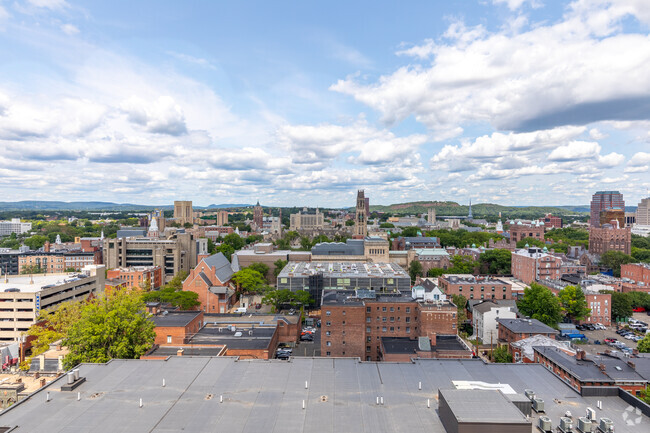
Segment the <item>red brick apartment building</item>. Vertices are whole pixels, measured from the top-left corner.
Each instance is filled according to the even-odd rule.
[[[636,371],[636,363],[631,359],[627,362],[616,357],[604,355],[590,355],[588,358],[584,351],[579,350],[574,358],[558,348],[546,346],[539,347],[533,347],[535,362],[543,365],[579,393],[583,392],[583,387],[619,387],[633,394],[637,394],[640,390],[644,389],[648,381]]]
[[[441,290],[449,297],[453,295],[462,295],[469,299],[512,299],[512,284],[496,278],[488,277],[478,277],[468,274],[445,274],[438,278],[438,282]]]
[[[207,313],[226,313],[233,305],[235,301],[235,291],[230,281],[233,271],[230,263],[221,252],[211,256],[201,259],[195,268],[191,270],[189,275],[183,283],[183,290],[196,292],[198,295],[198,300],[201,304],[200,309]]]
[[[532,238],[540,241],[544,241],[544,236],[545,228],[543,224],[524,224],[520,222],[511,225],[509,230],[510,236],[510,244],[516,244],[517,242],[526,238]]]
[[[411,292],[396,292],[382,293],[369,290],[324,290],[321,308],[321,355],[335,357],[358,357],[363,360],[374,361],[382,360],[381,337],[404,337],[415,340],[419,337],[428,337],[435,345],[436,335],[457,335],[456,322],[457,307],[447,300],[432,302],[425,302],[413,298]]]
[[[580,323],[600,323],[606,326],[611,326],[611,294],[606,294],[585,292],[585,297],[587,304],[591,311],[591,315]]]
[[[203,311],[173,311],[169,312],[165,311],[151,318],[154,321],[156,337],[154,344],[161,346],[177,346],[186,344],[189,338],[198,333],[203,324]]]
[[[563,223],[562,218],[553,215],[549,213],[545,216],[543,220],[545,227],[556,228],[562,228]]]
[[[527,284],[537,281],[547,279],[552,280],[560,278],[563,264],[562,259],[547,253],[545,248],[532,247],[527,249],[522,249],[514,251],[511,258],[511,270],[513,277],[518,279]]]
[[[536,319],[525,319],[517,318],[515,319],[497,319],[498,335],[498,340],[508,344],[536,335],[544,335],[554,340],[558,331],[548,326]]]
[[[621,274],[623,290],[624,292],[629,291],[650,291],[650,265],[642,263],[635,264],[627,264],[621,265]]]
[[[125,282],[125,287],[132,288],[144,288],[145,283],[149,285],[146,289],[156,289],[161,288],[163,276],[161,267],[157,266],[152,266],[148,267],[142,266],[133,266],[135,267],[123,268],[115,268],[107,271],[107,279],[119,279]]]

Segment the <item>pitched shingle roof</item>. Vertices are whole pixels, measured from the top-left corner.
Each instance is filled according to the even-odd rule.
[[[221,252],[215,254],[203,259],[203,262],[211,268],[217,268],[215,273],[220,282],[224,283],[230,280],[230,279],[234,273],[230,263],[227,259]]]

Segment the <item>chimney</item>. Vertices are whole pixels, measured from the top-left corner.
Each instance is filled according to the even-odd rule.
[[[45,378],[41,378],[40,381],[40,387],[44,387],[46,384],[46,380]]]
[[[50,243],[51,242],[47,241],[45,242],[43,247],[45,252],[50,252]]]
[[[436,346],[437,334],[436,332],[428,332],[428,336],[430,341],[431,346],[434,347]]]
[[[177,352],[177,356],[183,356],[184,350],[185,349],[180,348],[182,349],[178,349]]]
[[[628,361],[627,363],[632,369],[636,370],[636,366],[634,362],[632,361]]]
[[[600,370],[604,373],[602,374],[607,374],[605,373],[606,371],[606,366],[603,363],[599,364],[599,366]]]

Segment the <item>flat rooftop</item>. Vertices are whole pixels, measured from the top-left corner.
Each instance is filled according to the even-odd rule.
[[[473,275],[469,274],[443,274],[440,278],[452,284],[506,284],[504,285],[510,284],[509,282],[502,280],[498,278],[484,277],[477,277]]]
[[[237,327],[234,331],[225,325],[221,327],[212,325],[206,325],[188,341],[188,345],[226,345],[228,349],[239,350],[251,349],[252,350],[263,350],[268,348],[276,328],[274,327]]]
[[[225,326],[230,324],[265,325],[274,325],[279,321],[284,321],[291,324],[297,324],[300,316],[296,315],[287,315],[257,314],[253,313],[239,314],[222,314],[206,313],[204,316],[204,322],[213,324],[217,326]]]
[[[582,397],[539,364],[485,364],[479,360],[417,360],[412,363],[385,363],[363,362],[349,358],[293,358],[289,361],[240,360],[232,357],[197,357],[183,356],[160,360],[114,360],[106,364],[81,364],[79,375],[88,379],[72,392],[60,392],[65,376],[23,401],[0,413],[0,426],[17,427],[16,432],[47,433],[77,431],[102,433],[123,432],[258,432],[262,430],[271,433],[306,432],[373,432],[446,433],[438,414],[438,391],[455,387],[453,381],[477,381],[492,384],[506,384],[519,395],[529,388],[545,401],[545,410],[555,426],[567,410],[574,414],[585,414],[587,406],[596,409],[596,402],[601,399],[603,410],[597,410],[597,416],[613,419],[616,433],[636,433],[650,430],[650,417],[638,415],[638,424],[626,425],[628,403],[617,397]],[[383,397],[384,405],[376,405],[376,397]],[[51,400],[46,402],[45,391],[50,391]],[[533,413],[530,421],[535,425],[537,415]]]
[[[441,398],[444,398],[452,412],[458,422],[467,423],[476,423],[487,422],[492,423],[525,424],[530,423],[522,412],[499,390],[482,390],[476,389],[470,390],[468,389],[440,389]]]
[[[374,302],[405,303],[408,302],[418,302],[418,300],[413,298],[411,291],[399,291],[395,292],[391,291],[384,292],[372,290],[356,290],[334,289],[323,290],[322,299],[322,305],[364,305],[365,301]]]
[[[5,282],[4,274],[0,280],[0,293],[8,289],[16,288],[20,290],[20,292],[33,293],[41,291],[44,286],[56,286],[64,284],[73,278],[77,278],[78,272],[73,273],[37,274],[30,277],[30,275],[12,275],[8,276],[8,282]]]
[[[278,276],[278,278],[295,277],[305,277],[321,273],[325,276],[340,278],[374,277],[379,278],[410,278],[408,274],[399,265],[392,263],[366,263],[344,262],[289,262]]]
[[[163,313],[156,315],[151,318],[154,323],[156,327],[184,327],[186,326],[199,315],[201,314],[201,311],[173,311],[169,312],[165,311]]]

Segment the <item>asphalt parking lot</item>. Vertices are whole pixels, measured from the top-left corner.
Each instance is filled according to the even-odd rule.
[[[589,353],[593,354],[602,353],[605,349],[616,350],[618,349],[605,345],[604,339],[609,338],[613,338],[620,342],[624,343],[629,348],[634,349],[638,346],[636,341],[626,339],[615,332],[617,330],[616,326],[611,326],[605,330],[581,331],[589,340],[589,344],[576,345]],[[650,323],[650,316],[647,316],[646,313],[635,313],[633,317],[637,320]],[[596,340],[600,341],[601,345],[593,344]]]
[[[319,327],[313,335],[315,339],[311,342],[303,341],[299,341],[296,345],[293,351],[292,356],[296,357],[297,356],[307,357],[320,356],[321,349],[320,343],[321,329]]]

